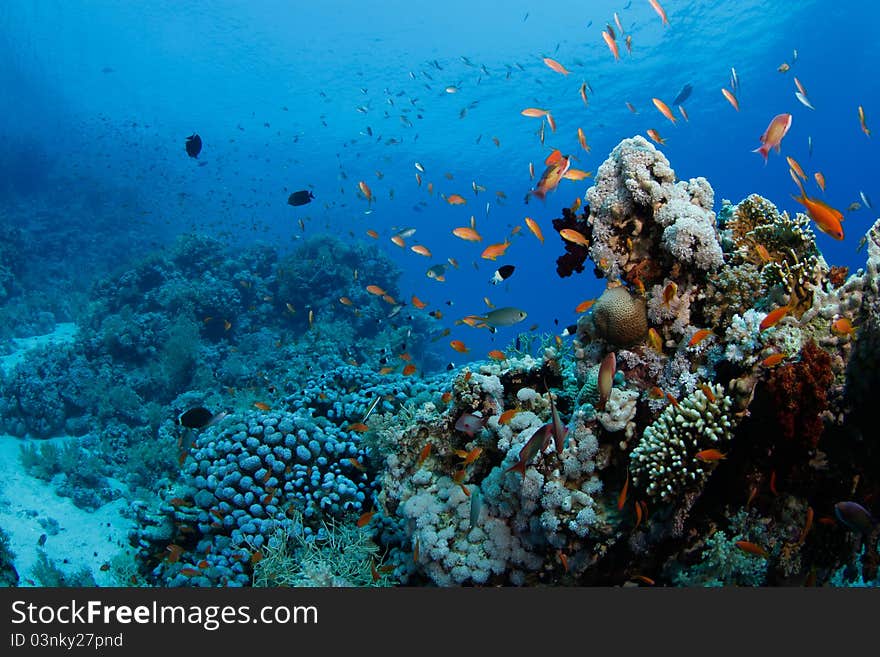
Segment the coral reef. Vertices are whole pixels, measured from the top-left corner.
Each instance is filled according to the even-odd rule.
[[[75,340],[63,349],[32,351],[0,381],[0,420],[10,433],[44,439],[66,431],[74,440],[31,443],[21,452],[26,469],[89,509],[119,495],[130,495],[136,571],[118,567],[128,581],[167,586],[616,585],[634,581],[691,586],[800,584],[832,581],[859,571],[865,582],[877,576],[876,529],[835,520],[828,500],[867,504],[879,494],[880,450],[870,436],[880,334],[880,221],[868,232],[868,266],[850,275],[825,263],[806,215],[789,215],[755,194],[713,213],[714,191],[704,178],[679,181],[664,154],[640,136],[622,141],[601,166],[583,207],[565,208],[553,228],[578,230],[590,246],[566,242],[556,270],[564,278],[592,266],[607,288],[578,322],[575,339],[529,331],[517,335],[501,355],[446,370],[429,339],[436,318],[400,300],[399,271],[374,246],[324,236],[309,238],[290,254],[260,246],[231,251],[214,239],[193,234],[94,285]],[[199,430],[179,425],[177,415],[199,406],[217,419]],[[0,250],[0,293],[15,295],[14,263]],[[42,564],[46,582],[54,576],[49,562]]]
[[[800,360],[775,368],[767,380],[766,387],[776,414],[777,424],[785,439],[798,441],[815,448],[824,430],[822,415],[828,408],[827,391],[833,380],[833,374],[831,370],[831,357],[811,340],[805,344],[800,352]]]
[[[644,340],[647,332],[647,320],[644,300],[629,293],[626,288],[621,286],[606,289],[596,302],[590,314],[584,316],[585,322],[579,326],[579,331],[594,334],[614,346],[627,347]]]
[[[732,430],[735,424],[730,412],[732,403],[719,384],[705,390],[700,389],[690,394],[675,405],[669,405],[653,423],[645,429],[641,440],[630,455],[630,469],[635,485],[643,488],[648,495],[669,502],[680,496],[687,490],[701,487],[716,466],[718,459],[701,459],[696,455],[704,450],[723,450],[732,437]]]

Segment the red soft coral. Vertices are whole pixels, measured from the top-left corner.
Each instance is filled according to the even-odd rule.
[[[821,414],[828,408],[827,391],[833,380],[830,355],[811,341],[802,348],[799,361],[776,368],[767,380],[767,389],[773,401],[777,419],[784,437],[790,440],[797,439],[815,448],[824,428]]]

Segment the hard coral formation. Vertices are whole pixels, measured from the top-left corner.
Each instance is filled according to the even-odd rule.
[[[642,341],[645,337],[647,332],[647,319],[644,299],[635,296],[621,286],[606,289],[593,306],[591,314],[584,316],[590,320],[584,323],[584,330],[593,333],[598,337],[617,347],[627,347]]]
[[[608,277],[634,282],[637,278],[646,286],[676,265],[700,275],[720,266],[723,260],[712,207],[714,194],[707,181],[701,178],[676,182],[674,173],[664,155],[645,139],[639,136],[622,141],[599,168],[594,186],[587,191],[593,240],[590,249],[591,257]]]
[[[792,306],[798,316],[812,306],[813,291],[821,285],[829,270],[816,245],[810,219],[802,212],[791,216],[786,212],[780,213],[772,203],[756,194],[752,194],[734,207],[727,202],[721,213],[724,220],[725,231],[733,242],[733,249],[730,267],[738,268],[746,263],[759,267],[763,283],[762,288]]]
[[[710,386],[711,398],[701,389],[687,396],[675,405],[670,404],[652,424],[645,429],[641,440],[630,455],[630,468],[634,484],[644,489],[648,495],[669,503],[689,489],[700,489],[716,466],[718,460],[712,459],[701,460],[695,456],[703,450],[714,449],[723,450],[732,437],[735,420],[731,415],[732,402],[721,386]]]

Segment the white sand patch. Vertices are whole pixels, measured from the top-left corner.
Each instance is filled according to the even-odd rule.
[[[127,536],[134,522],[121,516],[119,511],[129,504],[123,497],[106,504],[94,512],[89,512],[75,506],[71,500],[57,495],[49,483],[32,477],[25,473],[19,459],[20,446],[27,442],[42,443],[47,441],[32,441],[0,434],[0,525],[10,538],[12,550],[16,556],[14,564],[20,577],[20,586],[31,586],[27,579],[35,580],[31,571],[37,561],[39,536],[48,533],[39,520],[55,519],[59,526],[59,533],[48,536],[43,549],[47,556],[66,574],[77,572],[86,567],[90,569],[98,586],[117,586],[112,569],[102,572],[99,568],[123,551],[131,553]],[[59,444],[74,438],[55,438],[50,440]]]
[[[21,362],[28,351],[44,345],[57,345],[74,341],[77,329],[75,323],[58,323],[50,334],[12,339],[16,346],[16,350],[9,354],[0,357],[0,368],[6,373],[10,372],[17,364]]]

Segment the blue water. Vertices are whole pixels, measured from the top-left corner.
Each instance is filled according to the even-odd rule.
[[[365,239],[368,227],[380,232],[379,245],[402,267],[401,298],[417,295],[445,314],[437,328],[450,326],[478,358],[534,323],[540,331],[557,333],[574,320],[577,303],[600,294],[603,285],[589,272],[560,280],[553,263],[564,247],[549,222],[586,191],[591,181],[564,181],[544,204],[536,199],[524,206],[530,161],[539,173],[551,146],[577,156],[576,167],[594,172],[619,140],[655,128],[668,141],[662,148],[679,178],[705,176],[715,189],[717,211],[723,198],[736,202],[755,191],[790,211],[798,210],[784,155],[795,156],[809,175],[808,192],[841,209],[858,200],[860,189],[880,203],[875,174],[875,142],[860,131],[856,107],[865,107],[869,127],[880,126],[880,97],[874,69],[879,47],[872,31],[880,12],[866,3],[664,1],[670,24],[665,28],[647,0],[627,2],[330,2],[255,2],[3,2],[0,10],[2,140],[9,145],[2,170],[15,172],[4,193],[40,195],[53,186],[123,190],[134,199],[117,213],[120,231],[136,225],[160,244],[180,232],[231,233],[236,244],[264,240],[293,249],[303,218],[306,235],[326,231],[347,239]],[[818,233],[818,242],[828,263],[857,268],[864,260],[855,245],[876,216],[871,208],[847,213],[845,242]],[[528,312],[527,322],[494,335],[452,324],[452,319],[485,311],[484,296],[496,306],[514,305]],[[752,151],[771,118],[782,111],[794,114],[792,128],[767,165]],[[540,223],[547,241],[541,246],[524,227],[498,263],[479,258],[483,246],[502,241],[528,214]],[[653,96],[670,102],[685,82],[694,86],[685,104],[691,120],[673,126],[650,104]],[[621,62],[615,62],[600,36],[615,11],[633,42],[632,56],[620,40]],[[530,105],[551,109],[559,128],[541,146],[536,133],[541,121],[519,115]],[[392,225],[418,228],[408,243],[429,246],[431,259],[398,248],[389,241]],[[739,73],[741,111],[736,113],[719,92],[729,84],[731,66]],[[484,242],[468,244],[450,235],[453,227],[465,225],[473,214]],[[454,256],[462,267],[448,270],[445,284],[427,279],[426,268]],[[300,209],[285,204],[291,190],[313,188],[317,200]],[[201,134],[205,145],[198,161],[185,156],[183,141],[192,131]],[[509,282],[494,288],[486,281],[503,262],[518,267]],[[794,75],[802,81],[816,110],[805,109],[795,98]],[[367,181],[376,197],[371,207],[356,193],[358,180]],[[572,72],[564,77],[542,64],[542,56],[554,57]],[[827,194],[821,195],[811,179],[817,169],[827,178]],[[465,206],[448,206],[438,193],[464,195]],[[577,143],[576,128],[583,127],[592,151],[584,154]],[[577,91],[584,80],[593,88],[585,109]],[[776,71],[797,49],[798,57],[787,74]],[[425,165],[422,187],[416,185],[414,162]],[[444,357],[463,360],[441,341]],[[489,190],[474,197],[472,180]]]

